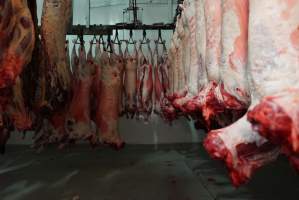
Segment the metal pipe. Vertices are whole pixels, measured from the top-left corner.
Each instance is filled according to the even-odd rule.
[[[89,18],[88,23],[89,21],[88,27],[90,25],[91,15],[91,0],[89,0]]]
[[[137,6],[137,1],[135,0],[133,0],[133,8],[134,22],[135,24],[138,23],[138,18],[137,14],[138,10],[137,12],[138,9]]]
[[[90,0],[88,0],[88,10],[87,19],[86,26],[89,27],[90,25],[91,13],[90,15],[91,8],[91,4]]]

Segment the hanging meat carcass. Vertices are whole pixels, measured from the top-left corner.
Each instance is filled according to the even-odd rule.
[[[173,95],[168,98],[178,110],[182,111],[185,115],[189,115],[197,121],[197,124],[203,124],[203,120],[201,110],[205,102],[206,92],[206,88],[208,83],[205,63],[206,45],[206,34],[204,8],[204,1],[185,1],[182,7],[183,9],[181,16],[177,21],[176,28],[172,41],[170,51],[171,56],[174,60],[171,65],[169,80],[173,80],[170,83],[170,90],[174,90]],[[183,62],[182,51],[184,52],[187,47],[189,49],[187,57],[190,61],[188,62]],[[180,45],[184,40],[188,42],[185,49],[181,48]],[[190,39],[183,39],[182,36],[189,38]],[[182,69],[187,68],[186,71]]]
[[[10,87],[13,86],[14,82],[22,71],[23,67],[30,62],[34,46],[35,38],[34,24],[32,18],[31,14],[26,1],[14,1],[10,0],[1,2],[0,7],[1,14],[0,15],[0,53],[0,85],[1,91],[0,95],[2,100],[0,102],[0,115],[3,115],[6,106],[9,101],[11,102],[11,98],[13,98],[13,93],[9,92],[11,95],[4,91],[7,90],[11,90]],[[22,88],[18,88],[19,92],[21,92]]]
[[[47,72],[45,63],[45,59],[42,51],[41,58],[41,65],[39,68],[39,76],[36,94],[35,99],[35,104],[36,124],[34,128],[35,132],[34,141],[33,147],[38,150],[42,150],[45,146],[51,143],[59,143],[59,148],[63,148],[71,142],[73,141],[68,133],[67,129],[67,117],[69,117],[69,112],[71,97],[71,90],[65,105],[55,109],[55,111],[49,111],[48,107],[49,105],[47,99],[47,83],[46,78]],[[75,43],[72,52],[72,56],[70,59],[69,50],[69,44],[67,40],[64,45],[64,49],[66,60],[66,65],[68,68],[68,73],[71,74],[72,69],[78,69],[79,62],[76,51]],[[74,75],[71,77],[74,79]]]
[[[27,1],[19,0],[9,0],[5,1],[0,1],[0,53],[0,88],[4,88],[13,85],[14,81],[22,71],[23,67],[30,62],[34,46],[35,39],[35,35],[34,26],[31,14],[28,8]]]
[[[65,45],[66,62],[67,70],[68,70],[68,74],[71,75],[72,71],[71,73],[71,62],[70,53],[69,44],[69,40],[66,40]]]
[[[163,112],[162,112],[164,108],[163,101],[167,101],[166,97],[170,92],[169,71],[170,64],[168,58],[167,50],[165,44],[165,40],[163,43],[163,51],[161,55],[159,55],[159,42],[161,41],[155,41],[155,49],[153,55],[154,82],[154,112],[167,120],[167,116],[163,116]]]
[[[179,87],[181,91],[177,99],[175,99],[173,103],[175,107],[185,113],[187,112],[184,106],[185,104],[198,94],[198,87],[197,82],[198,84],[197,73],[193,70],[198,70],[198,57],[196,49],[196,22],[194,5],[194,1],[185,1],[182,6],[183,10],[180,19],[181,23],[179,23],[177,29],[179,38],[181,38],[180,43],[180,51],[182,57],[179,63],[180,67],[178,69]],[[196,82],[194,79],[192,78],[196,78]],[[184,70],[180,69],[183,68]]]
[[[179,69],[181,61],[182,55],[179,47],[180,43],[180,40],[178,36],[178,29],[182,27],[182,21],[180,17],[178,15],[176,23],[177,30],[174,33],[170,43],[169,55],[170,65],[170,88],[166,99],[163,99],[162,104],[162,109],[164,117],[170,122],[177,118],[178,116],[178,110],[174,107],[173,103],[175,99],[180,97],[178,90],[179,90]]]
[[[162,83],[164,96],[169,93],[170,87],[169,75],[170,63],[168,57],[168,55],[166,45],[164,40],[163,43],[163,48],[162,55],[160,57],[160,62],[159,62],[161,66]]]
[[[101,57],[102,53],[100,41],[98,40],[96,40],[95,54],[94,61],[95,72],[92,84],[92,88],[91,93],[92,93],[91,98],[91,117],[93,121],[96,121],[97,108],[100,101],[100,97],[101,81],[101,74],[102,76],[101,69]]]
[[[160,103],[158,111],[163,118],[166,122],[170,122],[177,118],[177,114],[175,109],[172,104],[173,103],[169,101],[169,97],[171,97],[173,93],[173,67],[171,63],[172,56],[170,52],[168,54],[166,47],[165,42],[163,42],[163,54],[160,58],[161,64],[160,72],[158,71],[154,71],[154,75],[155,79],[154,84],[155,90],[161,91],[159,90],[162,88],[162,93]],[[156,98],[155,100],[154,98],[155,104],[157,104]],[[160,84],[163,84],[161,88]],[[158,84],[158,87],[155,85]],[[157,106],[159,105],[154,105]]]
[[[112,47],[114,52],[116,53],[115,46],[116,44],[118,47],[118,55],[121,59],[123,63],[124,64],[120,67],[121,71],[120,77],[121,79],[121,87],[119,95],[119,116],[123,116],[123,115],[125,112],[125,89],[124,85],[125,79],[125,71],[126,59],[122,49],[122,43],[118,38],[118,34],[117,32],[117,36],[112,43]]]
[[[71,97],[71,72],[67,57],[66,46],[66,34],[70,19],[72,6],[72,0],[61,1],[45,0],[43,3],[43,7],[41,27],[41,44],[42,48],[41,53],[41,61],[39,73],[38,88],[37,88],[35,109],[38,114],[38,117],[41,121],[36,129],[35,144],[34,146],[39,149],[42,148],[49,143],[54,143],[58,142],[65,143],[69,141],[62,142],[62,140],[67,140],[67,135],[65,129],[66,118]]]
[[[45,71],[47,80],[47,99],[48,107],[52,110],[65,106],[65,103],[69,100],[71,84],[71,75],[68,68],[67,63],[65,49],[66,36],[67,28],[69,24],[71,15],[72,4],[72,0],[61,1],[63,0],[45,0],[43,4],[42,22],[41,29],[41,34],[44,62],[46,68]]]
[[[174,35],[172,42],[175,49],[175,55],[178,59],[175,59],[174,68],[174,74],[173,72],[174,78],[174,82],[173,80],[174,88],[174,92],[172,96],[171,95],[170,100],[173,104],[175,108],[179,110],[183,110],[182,108],[182,104],[177,102],[177,100],[182,98],[186,96],[187,91],[186,86],[186,79],[185,68],[184,70],[185,65],[184,61],[186,61],[186,59],[185,59],[187,56],[185,52],[185,49],[189,48],[185,42],[184,44],[184,41],[187,36],[185,33],[183,22],[183,17],[179,17],[177,23],[177,34]]]
[[[136,46],[136,43],[134,43],[134,53],[131,55],[129,55],[128,42],[127,44],[124,55],[126,64],[125,63],[124,80],[124,85],[125,93],[124,91],[125,99],[125,112],[127,116],[132,118],[135,116],[137,109],[137,68],[138,62],[137,60],[138,54]]]
[[[218,123],[224,125],[229,124],[237,118],[243,115],[246,111],[250,102],[247,79],[246,68],[247,63],[248,43],[247,44],[248,36],[248,2],[244,1],[224,0],[222,3],[222,18],[221,41],[221,47],[222,51],[220,67],[220,83],[215,90],[214,95],[210,94],[211,100],[206,101],[211,104],[208,106],[207,115],[211,118],[219,113],[223,112],[225,115],[221,120],[221,113],[218,119]],[[228,119],[231,112],[233,116],[232,119]],[[218,99],[218,102],[215,100]]]
[[[172,103],[174,99],[175,95],[175,87],[177,79],[177,72],[176,68],[178,63],[177,50],[173,41],[177,39],[177,32],[175,31],[170,43],[170,46],[168,54],[168,61],[169,61],[168,65],[169,67],[168,71],[169,89],[166,95],[166,98],[163,98],[161,104],[161,110],[165,119],[166,120],[171,123],[173,120],[177,119],[178,115],[177,111],[174,107]],[[177,17],[176,27],[178,24],[178,20],[179,18]]]
[[[91,101],[90,99],[92,92],[92,84],[94,79],[95,65],[94,59],[92,53],[92,41],[86,59],[84,44],[80,44],[79,57],[79,61],[78,68],[73,71],[74,75],[72,81],[72,99],[70,103],[69,109],[66,120],[66,132],[70,140],[89,140],[94,145],[96,141],[95,133],[93,133],[90,115],[91,106],[90,105]]]
[[[145,56],[142,50],[142,42],[140,45],[139,51],[138,53],[140,66],[138,66],[138,72],[139,84],[137,84],[137,90],[138,108],[137,106],[139,118],[142,118],[147,123],[149,120],[151,116],[153,107],[153,72],[152,67],[153,59],[149,41],[147,41],[148,49],[148,54],[149,54],[148,58],[146,57]]]
[[[199,65],[204,66],[199,68],[199,72],[203,77],[200,78],[200,88],[198,96],[193,101],[189,101],[187,105],[188,110],[194,111],[195,108],[201,110],[206,123],[207,128],[212,128],[224,126],[229,124],[242,116],[246,110],[249,102],[248,89],[246,81],[245,67],[247,63],[247,46],[242,46],[247,39],[246,18],[246,14],[244,17],[243,2],[241,1],[236,2],[232,1],[196,1],[195,3],[197,10],[196,14],[198,23],[198,30],[204,26],[205,30],[197,31],[197,42],[202,44],[197,46]],[[244,101],[237,106],[238,101]],[[236,91],[237,95],[231,92]],[[230,88],[225,90],[222,88]],[[237,110],[232,112],[231,110]],[[236,100],[238,98],[241,100]]]
[[[161,63],[162,61],[158,51],[158,42],[156,41],[155,45],[155,49],[153,54],[153,58],[154,62],[153,61],[154,77],[154,112],[159,115],[161,115],[161,104],[164,97],[163,92],[163,83],[161,69]]]
[[[11,131],[15,128],[19,130],[26,130],[30,128],[32,123],[30,117],[28,117],[27,108],[25,108],[23,94],[22,81],[19,77],[24,67],[30,62],[35,43],[35,31],[31,13],[28,7],[27,1],[16,0],[0,1],[0,143],[1,153],[4,153],[6,141],[7,141]]]
[[[21,77],[23,84],[23,91],[24,99],[25,103],[31,111],[34,111],[35,101],[35,96],[37,88],[39,74],[38,74],[40,69],[41,55],[40,50],[41,52],[41,44],[38,31],[35,31],[35,45],[32,55],[32,58],[30,62],[23,71],[21,75]],[[35,30],[38,30],[37,2],[35,1],[27,1],[32,17]]]
[[[291,30],[289,25],[288,20],[284,21],[280,19],[281,12],[276,12],[283,8],[283,4],[288,1],[274,1],[250,1],[250,8],[248,0],[240,1],[230,1],[231,9],[235,6],[242,10],[242,15],[239,15],[238,18],[246,18],[250,10],[249,37],[249,67],[242,70],[247,72],[248,79],[251,87],[251,108],[258,103],[263,96],[268,95],[285,87],[281,87],[285,82],[279,82],[276,75],[274,79],[271,78],[276,71],[281,76],[289,70],[282,69],[281,64],[277,65],[272,61],[274,56],[273,52],[284,47],[288,43],[284,43],[289,35],[287,33],[283,34],[275,29],[271,28],[285,24],[285,28],[279,30],[287,31]],[[235,123],[223,129],[216,130],[210,132],[205,140],[204,145],[207,150],[213,158],[224,160],[230,172],[230,176],[235,187],[249,180],[255,170],[268,163],[276,159],[281,150],[258,134],[257,129],[253,129],[250,124],[246,115]],[[282,57],[276,57],[278,63],[283,63],[284,58],[290,58],[288,52],[283,59]],[[279,83],[272,87],[272,81],[278,81]],[[241,51],[237,51],[238,55],[246,55]],[[248,44],[237,44],[243,48]],[[290,17],[290,22],[296,18]],[[276,47],[272,45],[279,41]],[[264,15],[267,10],[270,14]],[[244,105],[240,103],[231,105]],[[246,25],[248,22],[241,20]],[[273,21],[274,16],[278,18]],[[295,60],[292,58],[289,63]],[[247,43],[247,39],[242,41]],[[243,24],[244,28],[248,26]],[[279,55],[278,50],[276,55]],[[232,101],[235,102],[242,102],[240,101]]]
[[[213,126],[212,123],[215,113],[224,112],[224,106],[219,104],[219,101],[215,92],[216,87],[219,87],[220,75],[220,71],[219,73],[220,68],[221,50],[221,41],[222,9],[222,0],[216,0],[210,1],[206,0],[204,7],[205,22],[206,30],[206,68],[207,72],[208,84],[206,87],[205,102],[202,108],[202,112],[208,127]]]
[[[250,6],[252,17],[250,23],[250,62],[252,77],[259,76],[253,80],[253,85],[255,89],[255,95],[258,99],[264,97],[248,114],[248,118],[251,122],[255,130],[275,144],[283,147],[284,151],[290,159],[294,166],[299,169],[298,155],[299,151],[298,110],[298,93],[299,89],[298,80],[299,71],[298,67],[299,63],[299,1],[289,1],[285,0],[281,1],[276,0],[269,2],[264,0],[260,1],[252,0]],[[264,70],[260,70],[260,66],[264,66]]]
[[[119,107],[119,99],[120,91],[122,86],[121,81],[121,76],[124,66],[122,58],[114,53],[111,53],[111,57],[105,50],[101,57],[101,72],[102,74],[101,79],[100,100],[97,107],[96,119],[96,123],[99,129],[100,133],[100,138],[102,142],[110,145],[117,149],[123,148],[124,143],[119,134],[118,129]]]
[[[74,40],[73,43],[74,43],[73,46],[72,50],[70,64],[71,62],[72,79],[75,75],[75,73],[78,69],[79,62],[79,58],[77,54],[76,43],[78,41]]]

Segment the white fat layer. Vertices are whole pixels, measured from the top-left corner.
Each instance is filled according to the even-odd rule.
[[[219,70],[221,52],[221,19],[222,15],[221,0],[206,0],[205,10],[206,22],[207,45],[206,52],[206,65],[208,77],[209,81],[214,81],[217,83],[219,82],[220,76]]]
[[[299,1],[295,2],[292,8],[288,8],[288,1],[275,0],[271,1],[263,0],[251,0],[250,7],[251,12],[250,14],[249,37],[249,69],[253,98],[258,99],[287,89],[293,87],[298,87],[299,67],[299,54],[298,49],[294,48],[291,41],[291,34],[298,28],[299,22]],[[288,12],[289,17],[285,18],[283,16],[285,12]]]
[[[223,4],[222,6],[223,10],[222,23],[222,51],[220,72],[222,81],[225,89],[228,93],[232,95],[241,101],[247,103],[248,101],[247,95],[241,95],[237,92],[237,88],[242,91],[246,93],[248,92],[248,85],[246,75],[246,71],[247,63],[241,60],[236,59],[232,59],[233,63],[230,63],[230,58],[234,51],[236,39],[241,35],[241,29],[240,20],[236,10],[237,4],[236,2],[231,2],[234,0],[223,0]],[[247,8],[245,6],[245,2],[244,5],[243,12],[246,12]],[[242,0],[243,2],[248,1],[246,0]],[[236,67],[234,69],[232,64]],[[247,42],[246,40],[242,42]],[[244,51],[243,49],[239,51]]]
[[[206,60],[206,37],[205,18],[205,9],[204,11],[205,5],[205,0],[196,0],[195,3],[197,27],[197,31],[196,38],[197,43],[198,63],[198,73],[197,77],[198,83],[198,92],[200,92],[207,84],[208,80],[207,79]]]

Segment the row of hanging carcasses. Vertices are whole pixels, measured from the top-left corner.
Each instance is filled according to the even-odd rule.
[[[206,128],[210,130],[203,143],[206,150],[214,158],[224,161],[229,171],[230,177],[234,185],[238,186],[248,181],[256,170],[277,159],[280,154],[285,155],[297,171],[299,167],[298,93],[299,37],[299,1],[277,0],[185,0],[181,6],[183,12],[177,19],[176,29],[171,42],[169,54],[171,62],[169,70],[170,90],[168,97],[169,102],[167,106],[173,109],[165,109],[171,113],[180,113],[196,120],[199,128]]]
[[[159,114],[163,118],[161,110],[161,102],[165,95],[168,85],[168,57],[165,42],[160,43],[156,40],[154,49],[152,52],[150,40],[138,43],[125,41],[123,46],[120,40],[116,46],[112,41],[108,43],[108,47],[103,41],[99,40],[94,37],[89,46],[88,53],[86,51],[84,42],[73,41],[72,51],[69,53],[69,42],[66,43],[67,62],[70,70],[72,87],[71,97],[64,107],[51,117],[49,123],[43,125],[42,129],[37,136],[36,143],[37,147],[41,147],[48,143],[57,142],[62,146],[78,140],[89,140],[92,145],[100,143],[106,143],[118,149],[122,147],[124,142],[120,136],[118,128],[118,120],[120,116],[125,116],[128,118],[140,120],[146,123],[150,120],[153,113]]]

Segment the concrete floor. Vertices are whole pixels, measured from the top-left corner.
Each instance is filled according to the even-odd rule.
[[[5,155],[0,157],[0,200],[71,200],[75,199],[86,200],[215,200],[283,200],[294,200],[299,198],[299,177],[289,166],[286,160],[282,158],[277,162],[264,168],[258,172],[250,183],[238,189],[232,187],[227,176],[226,171],[221,163],[211,160],[199,144],[183,144],[179,145],[143,146],[128,146],[120,152],[102,148],[93,150],[85,146],[77,146],[60,152],[52,147],[38,154],[27,147],[17,146],[9,146]]]

